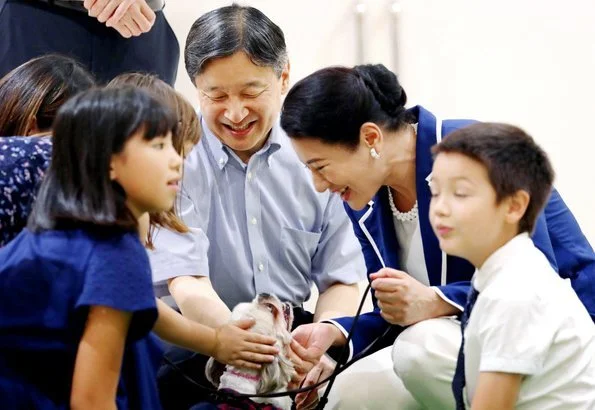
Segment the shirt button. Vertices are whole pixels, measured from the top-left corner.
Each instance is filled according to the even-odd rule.
[[[262,272],[264,270],[264,266],[261,262],[258,266],[258,270]]]
[[[252,225],[256,225],[257,223],[257,219],[254,217],[251,218],[251,223]]]
[[[252,179],[252,174],[253,173],[249,172],[248,171],[247,176],[248,181],[251,181]]]
[[[219,164],[222,165],[224,165],[225,161],[225,160],[224,158],[220,158],[219,160]]]

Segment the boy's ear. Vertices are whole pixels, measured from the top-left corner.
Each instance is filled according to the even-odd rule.
[[[506,217],[506,221],[511,224],[517,224],[524,216],[530,201],[530,196],[528,192],[524,190],[518,190],[508,198],[508,203]]]

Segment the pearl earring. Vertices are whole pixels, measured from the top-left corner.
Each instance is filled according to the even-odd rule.
[[[376,159],[380,159],[380,155],[376,150],[375,148],[371,148],[370,150],[370,154],[372,158]]]

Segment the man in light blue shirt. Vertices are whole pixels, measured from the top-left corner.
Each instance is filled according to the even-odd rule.
[[[230,311],[237,303],[251,300],[258,293],[272,293],[293,304],[297,324],[354,314],[359,300],[358,282],[364,279],[366,270],[360,246],[338,195],[316,192],[307,168],[299,160],[278,122],[282,98],[289,86],[289,67],[283,32],[257,9],[233,5],[208,12],[194,23],[187,38],[185,54],[186,69],[198,90],[204,137],[187,157],[179,206],[181,216],[191,231],[185,235],[160,230],[154,239],[155,248],[151,256],[158,296],[170,293],[183,314],[202,323],[214,326],[228,321]],[[159,379],[164,408],[182,408],[194,399],[183,397],[196,388],[169,374]],[[308,299],[313,282],[318,288],[320,294],[313,317],[299,308]],[[183,368],[199,370],[195,374],[200,375],[200,367],[196,363]]]

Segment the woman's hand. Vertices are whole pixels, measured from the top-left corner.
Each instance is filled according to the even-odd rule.
[[[269,363],[273,361],[275,356],[280,351],[274,345],[276,341],[275,337],[266,336],[251,332],[247,330],[254,325],[254,319],[246,319],[221,326],[215,329],[215,344],[212,356],[219,362],[237,367],[256,369],[260,369],[262,363]]]
[[[385,268],[369,276],[372,281],[372,287],[375,291],[375,296],[378,301],[378,305],[381,310],[381,316],[389,323],[402,326],[407,326],[427,319],[457,313],[456,308],[446,302],[431,288],[421,283],[403,271]]]

